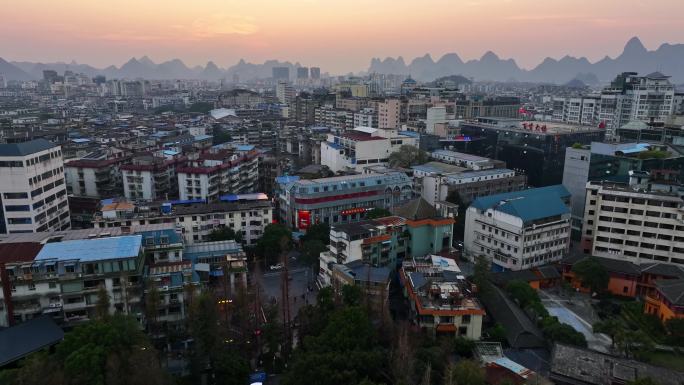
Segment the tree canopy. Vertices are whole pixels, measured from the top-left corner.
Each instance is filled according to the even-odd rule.
[[[265,257],[267,261],[274,262],[278,260],[282,253],[290,248],[292,241],[291,233],[288,228],[281,224],[270,224],[267,225],[261,238],[257,242],[255,250],[257,255]]]
[[[609,280],[610,278],[608,273],[604,266],[594,257],[588,257],[576,263],[572,267],[572,271],[582,282],[586,286],[594,293],[602,293],[608,286]]]
[[[328,322],[319,335],[305,337],[301,347],[296,350],[288,370],[282,378],[283,385],[292,385],[301,384],[304,378],[313,379],[316,384],[325,385],[372,383],[379,380],[379,369],[383,364],[383,351],[376,343],[376,331],[364,311],[358,307],[344,307],[332,313]]]
[[[402,145],[398,150],[394,152],[389,155],[389,163],[391,167],[399,167],[408,168],[412,166],[422,164],[428,162],[428,154],[424,151],[412,145]]]
[[[237,242],[242,242],[242,232],[235,232],[232,228],[223,226],[225,227],[214,228],[208,235],[208,240],[214,242],[212,241],[217,241],[234,240]]]
[[[365,217],[368,219],[373,219],[386,217],[392,215],[392,213],[388,210],[384,208],[374,208],[372,209],[366,213]]]
[[[170,383],[168,376],[160,366],[158,360],[158,354],[142,331],[134,318],[122,315],[115,315],[104,319],[91,321],[74,329],[66,334],[64,340],[58,344],[54,353],[40,352],[28,357],[17,372],[13,383],[20,385],[46,384],[51,385],[81,385],[127,384],[140,385],[147,384],[160,385]]]

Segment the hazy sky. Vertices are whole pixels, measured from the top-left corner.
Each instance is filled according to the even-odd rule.
[[[204,64],[210,59],[225,68],[241,58],[254,62],[275,59],[296,61],[334,73],[367,69],[371,57],[402,56],[408,61],[429,52],[436,61],[443,53],[456,52],[464,59],[478,58],[488,49],[505,58],[512,57],[523,67],[536,66],[546,55],[559,58],[566,54],[597,60],[606,54],[613,56],[620,53],[626,41],[637,34],[648,49],[656,49],[662,42],[684,43],[684,0],[57,0],[22,0],[3,5],[0,20],[0,56],[8,60],[53,61],[75,61],[99,66],[120,65],[133,56],[148,55],[157,62],[179,57],[188,65]]]

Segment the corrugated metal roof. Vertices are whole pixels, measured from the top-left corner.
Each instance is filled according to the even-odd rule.
[[[75,240],[60,242],[46,244],[36,257],[35,260],[46,260],[50,259],[67,260],[94,261],[126,258],[138,255],[141,249],[142,235],[125,236],[80,240]]]
[[[564,200],[569,198],[570,194],[564,186],[560,185],[544,187],[481,197],[472,202],[472,206],[479,210],[484,211],[491,208],[519,218],[525,222],[569,213],[570,211]]]
[[[41,317],[32,319],[13,327],[0,331],[0,367],[20,359],[31,353],[38,351],[54,344],[62,340],[64,336],[64,331],[49,317],[43,316]]]

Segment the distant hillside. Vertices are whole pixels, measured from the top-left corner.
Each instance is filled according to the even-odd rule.
[[[388,74],[409,74],[418,80],[427,81],[455,73],[481,80],[507,81],[512,80],[564,84],[576,78],[587,84],[593,84],[610,81],[617,74],[624,71],[633,71],[645,74],[656,70],[671,76],[674,82],[684,82],[684,44],[663,44],[655,51],[648,51],[636,36],[627,42],[622,53],[615,58],[606,57],[594,63],[584,57],[578,58],[566,56],[559,60],[548,58],[531,70],[521,69],[513,59],[502,59],[490,51],[484,54],[481,58],[464,62],[456,53],[450,53],[435,61],[428,55],[417,58],[407,65],[402,57],[381,59],[372,58],[368,72]]]

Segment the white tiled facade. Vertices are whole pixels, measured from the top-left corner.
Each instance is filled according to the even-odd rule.
[[[583,241],[584,249],[593,255],[639,263],[664,262],[684,266],[684,201],[676,195],[633,190],[630,186],[588,182],[587,187],[583,232]]]
[[[0,226],[0,233],[17,233],[67,229],[70,225],[70,220],[61,147],[42,140],[21,144],[4,144],[0,150],[0,193],[2,200],[2,222]],[[6,155],[14,152],[3,150],[12,148],[7,146],[17,146],[28,149],[41,149],[30,153],[22,151],[23,155]],[[32,142],[41,142],[36,144]]]

